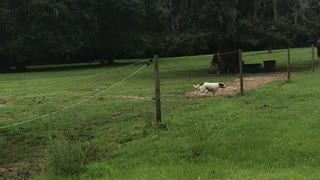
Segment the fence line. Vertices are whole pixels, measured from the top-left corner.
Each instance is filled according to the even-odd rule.
[[[230,51],[228,52],[222,53],[218,53],[212,55],[219,55],[232,54],[240,52],[238,51]]]
[[[135,63],[120,67],[112,69],[111,70],[111,71],[106,71],[101,73],[90,75],[84,77],[73,79],[68,79],[65,81],[50,85],[47,85],[49,86],[39,88],[39,90],[44,90],[54,87],[52,86],[56,87],[60,85],[62,85],[66,83],[71,81],[71,83],[75,83],[74,82],[79,80],[88,79],[98,76],[108,73],[112,71],[123,69],[132,66],[145,62],[149,61],[147,60],[142,60],[138,62],[135,62]],[[61,78],[64,79],[66,78]]]
[[[265,52],[256,53],[252,54],[244,54],[242,55],[246,57],[260,55],[266,54],[270,55],[280,53],[285,53],[288,51],[286,50],[279,50],[271,53]]]
[[[132,66],[142,63],[147,61],[148,60],[144,60],[128,65],[113,69],[114,70],[118,70],[126,68]],[[94,77],[99,76],[108,72],[109,72],[111,71],[108,71],[104,72],[97,74],[92,75],[80,78],[77,80],[88,79]]]
[[[283,53],[288,51],[284,49],[276,49],[271,53],[265,52],[261,52],[253,54],[243,54],[243,56],[252,56],[264,54],[268,54]],[[220,53],[215,53],[212,55],[219,55],[232,54],[239,53],[239,51],[228,51],[230,52]]]
[[[297,47],[292,48],[290,49],[301,48],[311,48],[313,46],[311,45],[305,45],[307,46]]]
[[[38,117],[31,119],[9,125],[0,127],[0,129],[4,129],[10,127],[16,126],[30,122],[47,117],[67,110],[79,105],[92,99],[109,90],[115,87],[128,79],[140,71],[148,65],[146,64],[140,68],[133,73],[128,76],[115,84],[106,89],[99,92],[94,95],[90,96],[90,97],[83,100],[79,102],[61,109],[59,110],[54,111]]]
[[[72,82],[79,80],[88,79],[98,76],[105,74],[110,72],[111,71],[107,71],[100,73],[96,74],[83,77],[75,79],[72,79]],[[128,65],[113,69],[111,70],[113,71],[122,69],[132,66],[142,63],[147,61],[148,60],[144,60]],[[68,81],[61,82],[50,86],[50,85],[46,87],[44,87],[41,89],[39,90],[45,90],[49,88],[52,88],[52,86],[56,86],[54,87],[64,84],[70,80],[66,80]]]

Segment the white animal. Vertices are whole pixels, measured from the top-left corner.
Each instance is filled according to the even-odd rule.
[[[197,85],[193,85],[193,86],[198,89],[195,91],[195,95],[198,95],[199,92],[207,94],[210,90],[213,94],[213,96],[215,96],[215,92],[220,88],[224,88],[226,87],[224,83],[220,82],[216,83],[205,82]]]

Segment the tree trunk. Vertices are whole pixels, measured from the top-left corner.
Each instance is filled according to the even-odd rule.
[[[298,16],[299,14],[297,10],[295,9],[293,13],[294,22],[294,26],[295,24],[297,27],[298,23]]]
[[[171,16],[171,25],[172,33],[173,37],[175,37],[175,33],[176,35],[175,30],[175,18],[173,14]]]
[[[112,59],[108,59],[107,61],[107,65],[113,65],[114,64],[114,60]]]
[[[239,71],[239,54],[237,50],[233,49],[219,49],[216,56],[213,57],[212,64],[213,65],[215,66],[216,72],[217,74],[221,74],[238,73]]]
[[[27,70],[26,65],[26,63],[24,62],[17,62],[16,67],[16,71],[19,72],[25,72]]]
[[[318,40],[317,41],[316,45],[317,47],[317,55],[319,60],[320,58],[320,39]]]
[[[175,38],[176,30],[175,26],[176,20],[175,22],[176,17],[175,19],[174,9],[173,2],[169,0],[167,3],[167,9],[168,9],[170,13],[171,23],[170,21],[171,25],[170,23],[172,34]]]
[[[105,66],[105,60],[99,60],[99,65],[101,66]]]
[[[217,73],[222,73],[220,74],[229,73],[237,73],[239,70],[239,54],[237,50],[239,48],[240,44],[240,20],[245,8],[244,8],[247,1],[243,0],[235,0],[234,2],[233,0],[233,4],[234,10],[233,8],[232,14],[228,14],[226,18],[227,24],[226,22],[225,28],[226,32],[225,34],[224,41],[220,43],[220,47],[217,52],[217,57],[219,60],[215,63],[212,61],[216,67]]]
[[[258,15],[258,8],[261,2],[261,0],[254,0],[253,11],[253,16],[256,18]]]
[[[278,16],[277,5],[277,0],[273,0],[273,8],[274,20],[277,20]]]
[[[4,73],[9,72],[10,68],[10,67],[9,63],[4,61],[3,63],[0,59],[0,73]]]

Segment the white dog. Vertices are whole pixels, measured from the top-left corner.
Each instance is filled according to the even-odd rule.
[[[216,83],[204,82],[204,83],[196,85],[193,85],[193,86],[198,89],[195,91],[195,95],[198,95],[199,92],[207,94],[210,90],[213,94],[213,96],[215,96],[215,92],[220,88],[224,88],[226,87],[224,83],[220,82]]]

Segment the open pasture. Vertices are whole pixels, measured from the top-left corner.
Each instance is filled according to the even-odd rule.
[[[319,79],[320,72],[317,67],[313,74],[310,67],[311,49],[293,49],[291,54],[293,71],[297,73],[290,83],[282,80],[263,85],[254,90],[245,91],[245,96],[230,95],[204,98],[187,98],[184,93],[195,90],[192,85],[205,81],[217,81],[232,82],[238,75],[218,75],[208,74],[209,64],[212,56],[208,55],[160,59],[162,118],[165,128],[159,129],[154,126],[154,95],[153,66],[147,66],[128,79],[113,88],[106,90],[142,67],[143,63],[125,67],[120,63],[137,62],[141,60],[126,60],[116,61],[116,67],[97,67],[43,71],[14,74],[1,74],[0,79],[0,127],[29,120],[72,105],[105,90],[102,94],[83,103],[64,111],[20,125],[0,129],[0,178],[21,178],[30,176],[34,179],[61,179],[65,178],[84,179],[260,179],[319,179],[320,156],[319,135],[319,114],[317,109],[320,94]],[[256,52],[247,53],[243,56],[245,63],[255,63],[270,59],[276,59],[278,71],[285,72],[287,54],[275,52],[271,54],[249,55]]]

